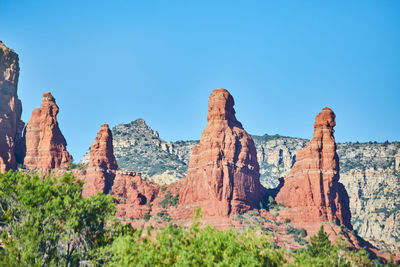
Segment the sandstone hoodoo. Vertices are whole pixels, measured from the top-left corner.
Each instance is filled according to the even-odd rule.
[[[16,168],[16,154],[21,153],[22,137],[22,131],[25,123],[21,121],[22,106],[21,102],[18,97],[17,89],[19,74],[19,59],[17,54],[12,50],[8,48],[0,41],[0,172],[4,172],[10,169]]]
[[[115,171],[117,170],[118,166],[114,156],[113,147],[112,143],[113,141],[111,132],[107,124],[103,124],[100,129],[95,140],[91,146],[90,155],[87,171],[85,178],[85,183],[83,189],[83,196],[90,196],[95,194],[98,192],[107,193],[110,191],[115,175]]]
[[[259,175],[259,168],[255,146],[251,137],[243,128],[241,123],[235,118],[234,99],[226,89],[218,88],[213,91],[209,98],[208,108],[207,125],[201,136],[200,143],[194,147],[189,163],[187,177],[183,179],[179,202],[182,207],[192,210],[198,207],[202,207],[202,213],[208,216],[225,216],[244,212],[250,209],[258,207],[265,193],[265,188],[260,184]]]
[[[100,129],[94,142],[91,147],[90,156],[88,166],[89,168],[94,167],[103,169],[107,169],[116,170],[118,167],[116,160],[114,156],[113,147],[113,141],[112,134],[109,128],[108,124],[103,124]]]
[[[55,102],[55,98],[49,92],[45,92],[42,99],[42,104],[40,108],[36,109],[32,112],[32,116],[27,125],[24,134],[26,149],[24,161],[25,166],[31,169],[50,169],[67,167],[72,161],[72,157],[66,149],[67,143],[59,128],[57,120],[57,116],[59,109]]]
[[[276,197],[276,201],[291,209],[281,211],[280,215],[284,217],[289,217],[291,221],[296,223],[319,222],[327,221],[336,222],[346,226],[351,229],[351,218],[348,195],[343,185],[339,181],[339,160],[336,151],[336,145],[334,137],[335,115],[331,109],[325,107],[315,118],[313,139],[307,145],[307,146],[298,152],[296,162],[288,175],[285,177],[283,185]]]

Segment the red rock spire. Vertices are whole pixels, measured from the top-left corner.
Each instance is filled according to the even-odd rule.
[[[195,146],[189,162],[188,173],[181,190],[179,204],[193,209],[201,206],[204,214],[211,216],[224,216],[244,212],[252,208],[258,207],[265,191],[259,181],[259,165],[257,161],[255,145],[251,137],[242,127],[235,117],[234,104],[233,98],[227,90],[219,88],[213,91],[209,97],[208,114],[207,119],[208,123],[202,134],[199,144]]]
[[[115,172],[118,167],[113,151],[113,141],[112,134],[107,124],[103,124],[97,134],[97,136],[91,147],[90,156],[86,175],[85,176],[85,182],[82,195],[85,197],[93,195],[99,192],[103,193],[107,193],[110,191],[114,181],[115,176]]]
[[[116,170],[118,167],[116,160],[114,156],[113,147],[113,143],[112,134],[109,128],[108,124],[103,124],[100,129],[95,140],[91,146],[89,162],[88,166],[89,168],[94,167],[105,169]]]
[[[325,107],[315,118],[314,129],[314,134],[312,139],[307,146],[298,152],[295,163],[289,174],[285,177],[283,186],[278,193],[276,197],[277,202],[291,208],[291,210],[284,213],[295,222],[337,221],[351,229],[349,203],[347,192],[344,187],[339,181],[339,163],[334,136],[335,116],[334,112],[329,108]]]
[[[24,133],[26,148],[26,153],[24,163],[28,168],[49,169],[67,167],[72,161],[72,156],[67,152],[66,148],[67,144],[65,139],[59,128],[57,120],[57,116],[59,109],[56,104],[55,99],[50,92],[45,92],[42,99],[42,104],[40,108],[36,109],[32,112],[32,116],[28,123]]]

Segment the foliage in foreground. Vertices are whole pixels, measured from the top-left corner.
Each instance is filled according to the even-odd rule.
[[[368,253],[363,249],[356,251],[352,251],[347,248],[346,243],[342,240],[338,240],[334,245],[330,242],[328,234],[324,232],[323,226],[322,225],[318,233],[310,238],[310,244],[306,247],[298,252],[294,259],[293,266],[319,266],[323,267],[328,266],[341,266],[345,267],[349,266],[373,266],[372,262],[369,259]]]
[[[284,265],[293,266],[344,266],[374,266],[365,250],[355,251],[350,251],[342,241],[334,245],[328,240],[329,236],[321,228],[317,235],[312,237],[308,246],[296,252],[289,252],[277,247],[269,241],[270,237],[250,230],[240,233],[233,229],[226,231],[217,230],[209,226],[202,228],[196,223],[189,229],[185,230],[180,227],[169,225],[153,237],[141,237],[140,233],[136,235],[122,236],[118,237],[103,253],[107,254],[106,266],[280,266]]]
[[[103,245],[108,233],[106,226],[107,221],[114,212],[115,208],[111,197],[100,194],[87,198],[82,197],[82,185],[76,182],[74,177],[70,174],[55,178],[47,177],[43,179],[36,175],[32,176],[18,172],[10,172],[0,175],[0,193],[1,237],[4,248],[0,256],[0,266],[44,266],[55,265],[74,266],[83,258],[90,258],[93,250]]]
[[[154,241],[151,241],[151,237],[127,236],[121,236],[115,240],[109,248],[110,258],[106,265],[113,266],[184,266],[279,266],[285,264],[285,259],[283,250],[274,248],[274,245],[269,241],[269,237],[265,235],[258,235],[251,231],[240,233],[232,229],[227,231],[220,231],[210,226],[200,229],[198,224],[194,224],[190,229],[184,231],[181,227],[169,225],[157,234]]]
[[[78,183],[72,175],[66,174],[60,177],[47,177],[43,179],[18,172],[0,173],[0,220],[1,240],[3,249],[0,253],[0,266],[78,266],[86,263],[91,266],[241,266],[373,266],[365,250],[350,251],[343,242],[337,242],[333,245],[329,240],[329,236],[321,228],[317,235],[311,237],[308,247],[295,251],[286,251],[270,242],[270,236],[251,230],[240,232],[234,229],[221,231],[209,226],[202,227],[196,220],[188,230],[171,224],[161,230],[135,230],[128,224],[122,224],[113,219],[115,208],[111,197],[101,194],[86,198],[81,197],[82,184]]]

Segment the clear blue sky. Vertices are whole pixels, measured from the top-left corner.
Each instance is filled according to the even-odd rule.
[[[312,136],[314,116],[325,106],[331,107],[337,115],[336,139],[340,142],[400,140],[400,1],[182,1],[0,1],[0,40],[19,54],[21,70],[19,88],[19,95],[23,102],[23,120],[28,121],[33,109],[40,106],[42,93],[50,90],[60,106],[59,123],[68,143],[68,148],[77,162],[93,141],[101,124],[106,122],[112,126],[142,118],[167,141],[199,139],[206,122],[207,100],[213,88],[222,87],[228,89],[235,98],[237,116],[247,131],[253,134],[278,134],[308,138]]]

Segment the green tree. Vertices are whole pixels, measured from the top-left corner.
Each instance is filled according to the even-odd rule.
[[[322,225],[316,235],[310,237],[310,244],[307,248],[307,251],[308,249],[310,255],[315,257],[320,256],[328,256],[330,251],[332,247],[332,245],[329,239],[329,234],[325,233],[324,228]]]
[[[106,266],[281,266],[285,261],[283,250],[274,248],[274,246],[269,240],[269,236],[256,234],[254,231],[250,231],[239,233],[233,229],[226,231],[221,231],[209,226],[201,228],[198,223],[194,223],[191,228],[186,230],[178,226],[169,225],[159,232],[153,237],[140,237],[140,235],[127,235],[118,237],[109,247],[109,251],[112,255],[111,259],[106,263]]]
[[[55,265],[76,266],[81,259],[90,259],[92,250],[103,245],[109,232],[106,226],[110,217],[115,211],[115,206],[111,197],[100,194],[87,198],[82,197],[82,184],[76,181],[74,175],[66,174],[60,177],[52,177],[48,176],[43,179],[36,175],[32,176],[18,172],[8,172],[0,175],[0,206],[2,233],[1,237],[4,247],[0,257],[0,264],[8,266],[46,266]]]
[[[310,238],[310,244],[304,249],[300,250],[296,256],[292,265],[295,266],[317,266],[323,267],[328,266],[337,267],[364,266],[373,266],[372,262],[369,260],[368,253],[363,249],[356,251],[349,250],[346,242],[341,239],[336,240],[335,244],[332,244],[329,239],[329,234],[325,233],[322,225],[317,234],[311,237]]]

